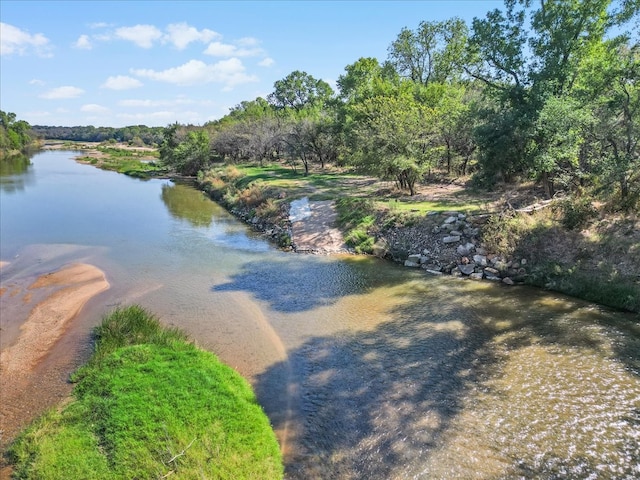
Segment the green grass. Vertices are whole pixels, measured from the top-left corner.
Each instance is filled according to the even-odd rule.
[[[212,479],[277,479],[283,476],[281,454],[274,434],[248,383],[233,370],[223,364],[212,354],[195,348],[179,330],[163,328],[155,318],[138,306],[113,311],[96,330],[96,350],[90,361],[75,374],[74,400],[62,410],[47,413],[22,434],[10,448],[9,457],[14,464],[16,479],[151,479],[168,477],[179,479],[205,478]]]

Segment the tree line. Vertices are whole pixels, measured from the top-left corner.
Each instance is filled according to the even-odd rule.
[[[113,141],[127,143],[138,146],[150,146],[159,145],[163,138],[164,127],[150,127],[143,125],[135,125],[117,128],[109,127],[79,126],[68,127],[58,126],[44,126],[36,125],[31,128],[34,134],[41,138],[46,139],[92,142],[98,142]]]
[[[306,72],[295,71],[275,83],[271,95],[242,102],[221,119],[196,128],[174,124],[165,129],[160,158],[184,173],[195,174],[216,160],[264,162],[280,158],[307,173],[315,166],[349,165],[391,181],[413,194],[417,183],[433,172],[453,176],[472,175],[476,183],[490,188],[500,182],[537,180],[549,198],[561,191],[577,195],[588,193],[617,199],[620,205],[634,205],[640,197],[640,156],[638,146],[640,135],[640,46],[638,40],[640,2],[636,0],[505,0],[504,8],[492,10],[468,25],[458,18],[442,21],[422,21],[413,29],[404,27],[389,46],[387,59],[361,58],[347,66],[337,81],[337,91]]]

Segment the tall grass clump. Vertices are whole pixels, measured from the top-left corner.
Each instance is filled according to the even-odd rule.
[[[338,223],[345,232],[345,242],[354,249],[358,253],[364,253],[368,254],[372,253],[375,240],[374,232],[372,230],[376,221],[375,205],[373,201],[367,199],[357,198],[341,198],[336,201],[336,205],[338,213]]]
[[[15,479],[153,479],[169,477],[179,479],[277,479],[283,476],[281,453],[274,434],[248,383],[231,368],[223,364],[212,354],[196,348],[180,330],[163,328],[157,319],[138,306],[115,310],[95,329],[96,345],[94,357],[77,373],[72,401],[63,408],[49,412],[32,424],[10,447],[9,460],[13,463]]]

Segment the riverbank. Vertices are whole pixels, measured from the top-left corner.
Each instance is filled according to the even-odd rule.
[[[77,263],[40,276],[27,285],[12,282],[8,284],[3,283],[0,293],[3,310],[1,325],[3,336],[3,349],[0,355],[0,369],[2,376],[2,409],[0,413],[0,446],[3,450],[20,430],[32,420],[33,413],[49,406],[42,404],[44,396],[50,399],[51,395],[42,396],[40,391],[44,376],[41,365],[54,346],[66,333],[73,319],[89,300],[110,287],[104,273],[93,265]],[[60,395],[65,396],[68,389],[64,388]],[[9,264],[4,262],[3,269]]]
[[[44,415],[20,435],[8,452],[19,478],[65,479],[70,478],[194,478],[202,476],[210,478],[282,479],[283,467],[279,446],[268,419],[258,404],[249,384],[233,370],[219,361],[213,354],[197,348],[179,329],[162,327],[155,317],[137,305],[111,312],[95,330],[96,344],[91,359],[72,376],[75,385],[73,397],[67,404]]]
[[[200,187],[238,217],[269,236],[282,247],[306,253],[357,253],[372,254],[433,275],[451,275],[474,280],[488,280],[508,285],[527,284],[566,294],[627,311],[640,312],[640,216],[636,213],[609,212],[605,206],[585,206],[583,201],[567,199],[543,200],[533,186],[494,193],[473,191],[461,184],[441,184],[421,185],[417,195],[409,197],[372,179],[337,172],[296,176],[279,166],[265,167],[231,167],[215,169],[199,178]],[[299,202],[307,206],[308,214],[300,216]]]

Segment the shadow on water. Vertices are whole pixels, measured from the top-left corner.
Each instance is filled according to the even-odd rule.
[[[428,478],[435,473],[428,464],[452,429],[468,404],[470,392],[483,391],[489,380],[498,376],[509,352],[532,345],[594,351],[603,356],[616,355],[630,366],[636,365],[640,352],[640,338],[635,330],[624,331],[624,322],[634,320],[623,315],[603,313],[593,307],[566,299],[549,302],[544,292],[511,289],[489,286],[471,290],[466,282],[426,280],[422,287],[411,286],[410,301],[399,302],[391,311],[393,320],[381,324],[371,331],[349,332],[311,338],[289,354],[288,360],[273,366],[257,378],[256,393],[277,430],[286,428],[287,416],[282,410],[283,398],[272,398],[279,381],[288,376],[288,391],[296,393],[291,405],[297,447],[287,460],[287,478],[370,478]],[[320,281],[299,291],[295,271],[303,265],[263,265],[252,273],[246,271],[222,289],[246,289],[284,312],[311,309],[347,293],[334,284]],[[496,460],[488,456],[486,470],[477,472],[477,478],[501,478],[506,472],[556,479],[554,467],[520,460],[539,453],[561,458],[561,452],[527,452],[527,445],[517,446],[523,457],[516,459],[495,454]],[[634,412],[629,412],[630,424],[638,425]],[[258,287],[257,283],[275,286],[276,290]],[[596,465],[592,463],[584,467],[597,473]],[[493,467],[502,472],[496,476],[490,473]],[[470,444],[487,440],[469,438]],[[484,445],[485,450],[490,451],[497,445]],[[322,285],[319,295],[310,294]],[[468,478],[473,478],[473,471],[467,471]],[[510,459],[514,462],[503,470]]]
[[[211,290],[218,292],[246,291],[252,294],[255,298],[268,303],[273,310],[286,313],[303,312],[335,303],[344,296],[364,293],[394,280],[383,276],[367,277],[362,268],[364,264],[371,263],[367,260],[328,261],[321,257],[304,257],[284,256],[283,260],[245,264],[240,272],[232,277],[230,282],[214,286]]]

